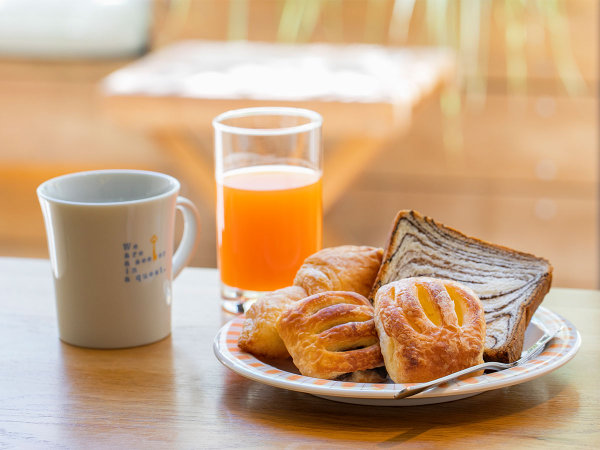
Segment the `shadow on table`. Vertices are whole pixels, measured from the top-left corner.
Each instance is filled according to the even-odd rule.
[[[543,378],[519,385],[486,392],[470,398],[444,403],[423,406],[383,407],[351,405],[318,398],[311,395],[275,388],[246,380],[234,374],[228,374],[222,401],[237,418],[236,426],[263,427],[296,432],[299,439],[323,438],[338,439],[342,441],[370,441],[384,447],[395,445],[426,435],[426,439],[451,441],[456,438],[462,441],[469,437],[479,438],[498,432],[508,436],[517,434],[537,435],[536,430],[548,430],[548,417],[552,417],[552,423],[558,423],[573,415],[579,404],[579,393],[558,374],[550,374]],[[556,408],[553,399],[559,396],[571,397],[572,407],[567,410]],[[515,417],[512,422],[502,421],[501,427],[494,429],[494,423],[509,416]],[[459,427],[461,431],[452,431]],[[246,395],[239,395],[242,390]]]

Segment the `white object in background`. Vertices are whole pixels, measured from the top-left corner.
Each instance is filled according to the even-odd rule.
[[[144,53],[148,43],[152,6],[150,0],[0,0],[0,56],[30,57],[43,58],[121,57]]]
[[[111,74],[104,82],[104,90],[109,95],[162,95],[208,99],[242,99],[266,101],[321,101],[325,102],[415,104],[434,89],[441,78],[448,78],[453,71],[454,61],[452,52],[446,48],[397,48],[363,44],[344,45],[322,44],[278,44],[259,42],[227,42],[190,40],[175,43],[151,53],[140,60]]]

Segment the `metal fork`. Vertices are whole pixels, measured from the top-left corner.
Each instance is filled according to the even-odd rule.
[[[421,383],[401,389],[394,396],[395,399],[400,399],[412,396],[422,392],[426,390],[431,389],[443,383],[450,381],[467,374],[482,370],[502,370],[514,367],[522,364],[532,359],[540,354],[544,349],[547,343],[551,340],[565,328],[564,325],[551,333],[545,332],[543,336],[525,352],[519,360],[509,363],[489,362],[470,367],[443,377],[427,382]]]

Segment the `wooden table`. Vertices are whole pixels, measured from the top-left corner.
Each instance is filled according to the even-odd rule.
[[[221,310],[215,269],[186,269],[174,283],[173,336],[155,344],[132,349],[107,351],[83,349],[65,344],[58,340],[50,266],[47,260],[0,258],[0,447],[128,448],[149,447],[175,448],[280,447],[294,448],[389,447],[397,445],[490,448],[513,448],[534,447],[552,448],[599,447],[600,437],[600,292],[553,288],[543,305],[571,320],[582,334],[583,344],[576,358],[556,371],[527,383],[480,394],[471,398],[438,405],[403,407],[376,407],[349,405],[259,384],[232,373],[218,362],[212,351],[212,340],[227,317]]]
[[[119,123],[147,132],[168,152],[191,188],[211,206],[214,202],[214,177],[212,157],[212,118],[226,110],[257,106],[287,106],[307,108],[319,112],[324,118],[323,132],[328,144],[324,151],[323,208],[326,213],[374,157],[390,142],[405,134],[411,123],[413,110],[454,76],[454,57],[447,48],[395,48],[370,45],[333,45],[319,44],[291,45],[267,43],[200,41],[189,40],[176,43],[160,49],[114,72],[104,79],[101,88],[103,103],[108,114]]]

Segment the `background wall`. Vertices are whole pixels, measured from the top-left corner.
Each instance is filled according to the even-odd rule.
[[[420,108],[408,136],[391,144],[364,171],[358,181],[325,217],[325,246],[347,243],[383,245],[397,209],[414,208],[466,233],[548,258],[555,266],[555,286],[598,288],[598,3],[594,0],[556,1],[395,1],[237,1],[197,0],[154,3],[155,18],[150,40],[153,49],[180,39],[246,39],[292,42],[362,42],[389,45],[450,45],[457,50],[460,63],[457,83]],[[98,96],[98,82],[105,76],[132,60],[27,60],[11,57],[0,61],[0,255],[47,257],[46,240],[34,188],[46,178],[76,170],[124,167],[164,171],[181,178],[184,195],[189,195],[187,175],[178,173],[172,157],[150,136],[116,124],[103,113]],[[203,218],[202,243],[192,264],[212,267],[216,265],[213,208],[195,197]],[[210,135],[199,140],[199,151],[211,152]]]

